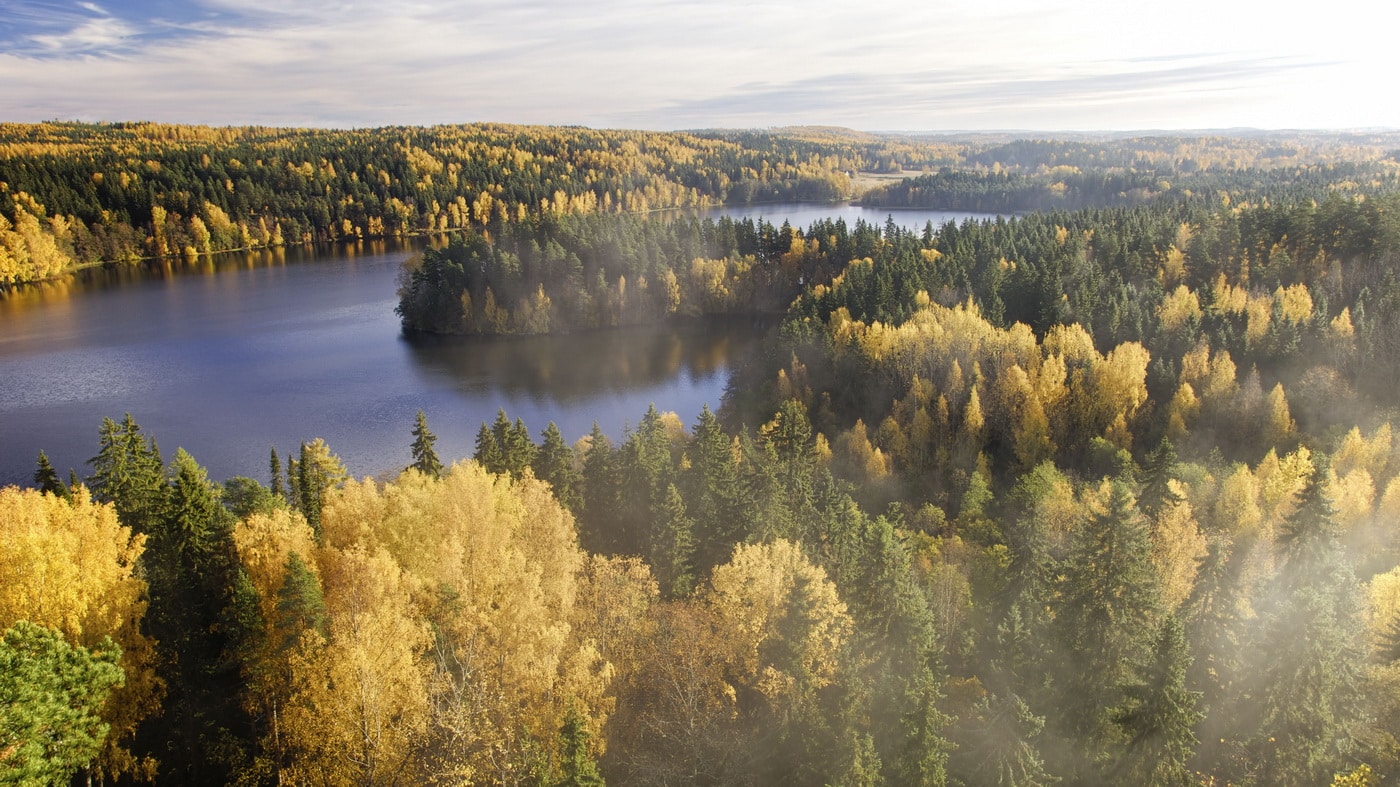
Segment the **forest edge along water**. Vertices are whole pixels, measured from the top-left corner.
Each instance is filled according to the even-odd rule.
[[[401,265],[430,242],[417,239],[332,246],[285,248],[88,269],[50,282],[16,288],[0,300],[0,484],[30,483],[40,449],[65,478],[70,468],[85,478],[101,419],[131,413],[167,454],[183,446],[217,477],[263,476],[271,447],[285,454],[305,440],[323,436],[356,476],[396,472],[409,463],[409,433],[418,408],[428,413],[443,458],[469,457],[476,429],[503,408],[538,432],[553,420],[570,443],[588,432],[594,420],[615,439],[653,404],[690,424],[705,404],[717,410],[733,364],[760,341],[775,319],[684,320],[571,334],[503,339],[404,335],[394,308]],[[910,230],[970,216],[932,211],[883,211],[848,205],[778,204],[700,211],[701,219],[724,215],[799,226],[826,215],[881,224],[890,216]]]

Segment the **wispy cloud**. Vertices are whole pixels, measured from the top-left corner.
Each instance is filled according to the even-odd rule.
[[[1231,37],[1199,26],[1211,0],[1180,0],[1189,7],[1141,11],[1104,3],[1088,16],[1067,0],[1010,0],[1006,3],[811,0],[799,9],[778,0],[302,0],[12,0],[0,36],[0,119],[154,119],[184,122],[368,125],[489,120],[666,128],[825,122],[872,128],[1160,126],[1263,124],[1309,111],[1314,118],[1285,125],[1400,123],[1400,109],[1387,102],[1347,101],[1357,90],[1379,90],[1380,75],[1400,70],[1394,48],[1382,50],[1393,68],[1354,68],[1338,48],[1319,47],[1316,32],[1265,19]]]

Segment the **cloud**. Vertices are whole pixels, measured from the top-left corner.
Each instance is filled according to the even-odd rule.
[[[777,116],[792,122],[814,122],[816,114],[848,124],[861,118],[880,118],[874,128],[920,128],[919,118],[1012,115],[1043,128],[1062,127],[1056,118],[1072,116],[1077,109],[1145,102],[1176,104],[1198,102],[1211,92],[1242,92],[1258,81],[1278,81],[1288,70],[1326,68],[1330,63],[1282,60],[1277,58],[1203,61],[1199,57],[1154,58],[1155,62],[1186,64],[1144,70],[1133,63],[1101,63],[1065,64],[1056,75],[1038,69],[966,67],[914,72],[833,74],[781,83],[752,82],[710,97],[674,101],[663,109],[667,116],[707,124],[720,117],[726,125],[761,125]]]
[[[787,2],[723,0],[194,0],[14,0],[0,55],[0,119],[29,120],[58,117],[236,124],[363,126],[479,120],[668,128],[829,122],[862,128],[1113,127],[1267,124],[1274,117],[1294,126],[1400,124],[1394,102],[1353,100],[1364,91],[1384,95],[1381,75],[1400,70],[1394,50],[1375,55],[1396,67],[1349,67],[1333,50],[1303,47],[1273,20],[1261,20],[1231,48],[1220,35],[1196,34],[1192,14],[1154,7],[1150,19],[1118,4],[1100,4],[1092,15],[1059,0],[1017,0],[1007,7],[952,0],[938,4],[892,0],[811,0],[797,11]],[[1122,35],[1127,28],[1155,30],[1152,36]]]

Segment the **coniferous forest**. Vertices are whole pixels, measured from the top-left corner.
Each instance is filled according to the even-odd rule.
[[[167,455],[130,415],[95,424],[94,456],[82,473],[63,474],[41,453],[31,488],[0,491],[0,780],[18,783],[308,784],[1379,785],[1400,777],[1400,385],[1400,140],[1393,135],[1293,135],[1114,138],[887,137],[828,129],[672,134],[487,126],[342,132],[132,125],[0,125],[0,281],[12,287],[77,266],[266,245],[445,231],[451,238],[405,263],[397,307],[406,333],[531,335],[741,313],[780,318],[759,352],[735,372],[721,407],[690,414],[647,410],[624,435],[569,435],[501,413],[479,428],[473,457],[438,456],[428,412],[402,429],[414,462],[395,475],[355,480],[325,442],[311,438],[234,478],[215,480],[183,449]],[[870,204],[996,211],[1002,218],[923,228],[824,220],[805,227],[644,212],[716,202],[855,197]]]

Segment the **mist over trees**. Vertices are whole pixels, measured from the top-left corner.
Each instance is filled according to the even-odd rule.
[[[391,478],[354,480],[323,440],[272,451],[265,477],[213,481],[184,450],[168,459],[131,418],[103,421],[87,478],[65,480],[40,454],[33,489],[0,489],[0,660],[31,680],[1,684],[0,767],[52,782],[70,777],[174,783],[801,784],[1373,784],[1400,776],[1400,446],[1393,433],[1400,359],[1400,205],[1394,159],[1250,140],[941,142],[928,166],[1022,167],[1016,177],[931,175],[903,185],[910,196],[965,181],[1002,200],[1070,178],[1055,166],[1128,168],[1127,184],[1162,164],[1196,180],[1200,193],[1161,187],[1131,198],[1110,179],[1079,191],[1092,207],[910,230],[823,220],[808,227],[527,211],[499,225],[471,227],[406,266],[399,302],[405,329],[449,333],[544,333],[712,314],[781,312],[782,323],[732,380],[722,408],[680,415],[651,408],[623,435],[569,435],[501,413],[479,428],[472,458],[438,457],[428,412],[402,426],[413,464]],[[865,145],[829,130],[780,134],[697,133],[706,145],[773,151],[790,144]],[[881,148],[881,171],[917,165],[918,140]],[[40,726],[65,745],[35,747]]]

